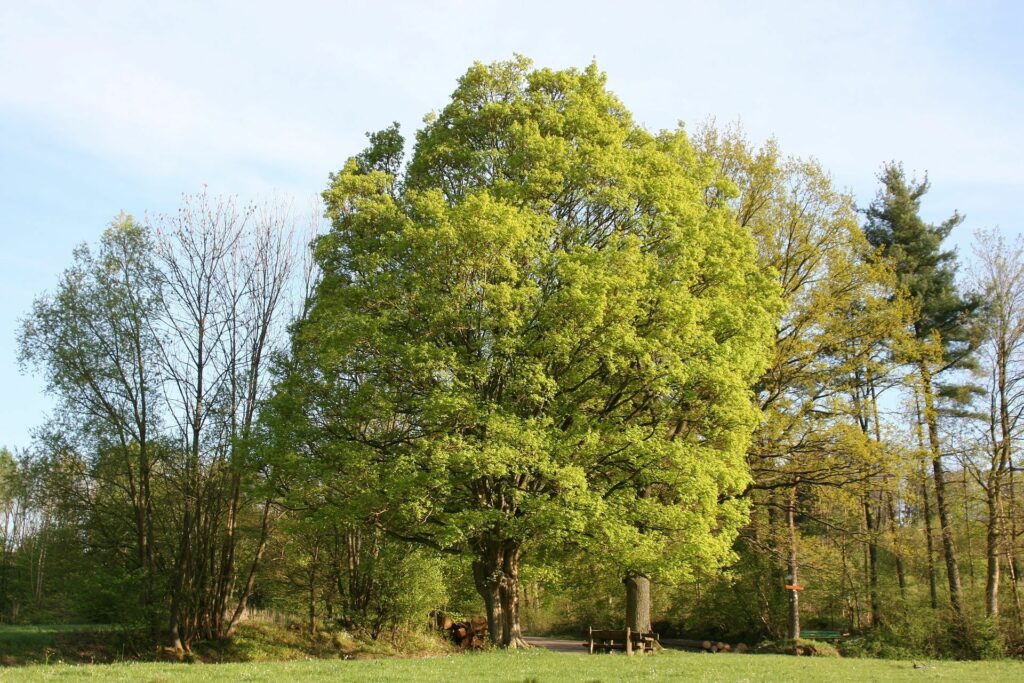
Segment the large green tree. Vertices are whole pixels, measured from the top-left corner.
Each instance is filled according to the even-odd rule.
[[[736,497],[750,480],[743,456],[757,415],[749,387],[765,366],[779,304],[774,283],[757,268],[753,241],[725,207],[708,208],[702,196],[710,176],[682,133],[652,135],[637,125],[597,70],[534,70],[520,57],[512,62],[474,66],[461,78],[449,104],[419,131],[410,164],[401,173],[396,129],[372,136],[370,150],[347,163],[324,194],[334,228],[315,245],[322,274],[306,318],[294,328],[292,356],[278,398],[292,418],[303,417],[294,446],[307,459],[322,459],[360,484],[353,492],[392,534],[473,557],[474,580],[487,608],[492,638],[512,647],[520,644],[518,571],[521,558],[531,543],[584,546],[619,564],[624,576],[650,574],[664,562],[713,566],[730,556],[730,543],[746,514]]]

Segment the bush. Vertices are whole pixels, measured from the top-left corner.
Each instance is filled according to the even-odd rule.
[[[840,651],[834,646],[828,643],[818,641],[801,639],[794,640],[790,639],[772,641],[765,641],[756,648],[757,653],[770,654],[785,654],[801,656],[840,657]]]
[[[878,629],[867,633],[845,639],[838,644],[839,653],[845,657],[891,659],[910,659],[928,654],[909,646],[886,629]]]
[[[442,573],[442,559],[422,549],[410,549],[405,545],[394,544],[387,562],[378,564],[380,571],[376,572],[378,583],[377,612],[380,616],[379,627],[374,630],[388,629],[393,643],[397,641],[399,635],[409,630],[409,626],[422,626],[426,624],[428,614],[446,602],[446,594]]]
[[[969,635],[974,657],[978,659],[995,659],[1002,658],[1005,654],[1005,645],[997,619],[985,618],[980,620]]]

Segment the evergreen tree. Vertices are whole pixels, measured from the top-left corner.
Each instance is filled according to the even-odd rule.
[[[920,216],[921,199],[929,189],[927,177],[922,180],[908,179],[901,164],[890,163],[883,166],[879,179],[882,185],[875,199],[866,211],[865,235],[891,265],[901,288],[906,292],[915,307],[912,329],[918,343],[914,361],[918,370],[931,461],[951,605],[962,627],[965,614],[959,569],[956,558],[937,419],[935,378],[940,373],[969,366],[976,343],[974,316],[979,301],[964,296],[958,291],[955,281],[957,266],[955,251],[942,249],[942,244],[953,228],[962,223],[964,217],[957,213],[939,224],[927,224]]]

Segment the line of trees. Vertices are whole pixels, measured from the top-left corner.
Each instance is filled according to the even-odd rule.
[[[1024,252],[994,232],[978,232],[972,269],[957,276],[957,255],[942,245],[962,216],[932,226],[920,217],[928,186],[895,163],[883,165],[877,197],[861,212],[816,161],[786,157],[774,141],[753,145],[737,127],[648,132],[636,123],[596,69],[551,71],[517,60],[469,69],[444,109],[429,116],[410,148],[396,125],[369,136],[369,146],[330,177],[321,208],[309,220],[282,206],[187,195],[179,212],[145,224],[121,215],[94,248],[80,247],[54,291],[40,297],[20,328],[21,363],[44,376],[59,406],[29,454],[0,454],[0,619],[88,618],[141,625],[182,653],[197,639],[229,638],[250,607],[302,613],[310,631],[331,623],[379,637],[442,609],[485,614],[494,643],[520,647],[524,625],[620,621],[646,632],[658,618],[707,637],[800,637],[802,624],[858,631],[868,647],[981,657],[1023,642],[1018,546],[1024,527],[1015,484],[1024,353]]]

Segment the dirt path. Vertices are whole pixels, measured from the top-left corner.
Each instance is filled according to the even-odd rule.
[[[588,651],[583,647],[582,640],[558,639],[538,637],[526,637],[525,639],[530,645],[561,653],[583,654]]]

